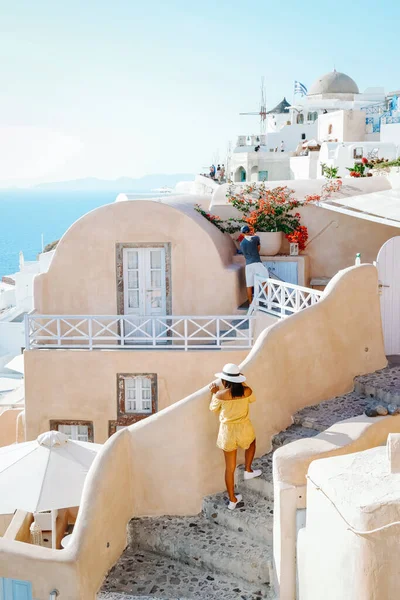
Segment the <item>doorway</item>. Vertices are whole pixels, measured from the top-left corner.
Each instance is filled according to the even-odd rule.
[[[155,247],[143,248],[125,248],[123,253],[124,277],[124,315],[132,314],[140,316],[162,316],[166,314],[166,257],[165,248]]]
[[[385,348],[385,352],[387,356],[396,355],[400,355],[400,275],[398,266],[400,263],[400,235],[388,240],[381,248],[378,254],[377,261],[381,310],[382,324]]]

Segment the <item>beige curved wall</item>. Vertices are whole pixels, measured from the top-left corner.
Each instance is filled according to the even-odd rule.
[[[51,583],[56,582],[62,597],[70,600],[82,597],[92,600],[107,570],[117,558],[125,543],[125,525],[131,516],[162,514],[195,514],[200,510],[202,498],[206,495],[223,489],[223,455],[215,446],[218,425],[217,418],[208,409],[210,393],[203,389],[161,412],[110,438],[103,450],[96,458],[87,480],[74,535],[68,550],[57,553],[51,550],[44,555],[44,549],[33,550],[28,547],[0,540],[0,571],[10,577],[24,577],[34,582],[34,592],[40,600],[49,586],[42,577],[45,567],[52,572]],[[320,303],[273,326],[263,332],[242,367],[258,398],[252,409],[252,417],[257,433],[257,455],[263,454],[270,448],[271,435],[287,427],[291,422],[291,414],[303,407],[351,390],[354,376],[381,368],[386,364],[381,327],[376,269],[369,264],[343,271],[332,281],[325,297]]]
[[[46,314],[101,314],[112,315],[117,314],[116,263],[116,243],[144,243],[171,242],[171,272],[172,314],[179,315],[220,314],[233,314],[244,299],[245,293],[242,270],[231,262],[236,250],[230,237],[222,233],[193,209],[193,198],[178,197],[165,200],[138,200],[118,202],[98,208],[75,222],[62,238],[57,248],[49,271],[36,277],[34,281],[34,299],[36,312]]]

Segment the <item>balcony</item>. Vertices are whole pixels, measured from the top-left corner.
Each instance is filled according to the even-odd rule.
[[[240,349],[251,348],[253,341],[253,324],[255,316],[172,316],[150,317],[126,315],[113,316],[97,315],[41,315],[32,313],[25,316],[26,349],[85,349],[89,350],[112,349],[126,349],[130,350],[147,349],[175,350],[222,349]]]

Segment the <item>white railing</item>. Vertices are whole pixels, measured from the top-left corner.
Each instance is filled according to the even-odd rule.
[[[154,317],[132,316],[99,316],[41,315],[32,313],[25,316],[26,349],[58,348],[71,349],[75,348],[92,350],[109,348],[148,349],[156,348],[167,349],[219,349],[227,347],[235,349],[251,348],[253,340],[253,316],[170,316]]]
[[[283,318],[307,308],[317,303],[323,295],[323,292],[273,279],[256,276],[255,279],[254,298],[248,314],[252,315],[255,310],[266,312],[278,317]]]

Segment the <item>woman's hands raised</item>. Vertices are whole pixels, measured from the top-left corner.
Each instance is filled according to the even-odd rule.
[[[214,382],[209,385],[209,388],[212,394],[215,394],[218,390],[219,392],[219,386]]]

